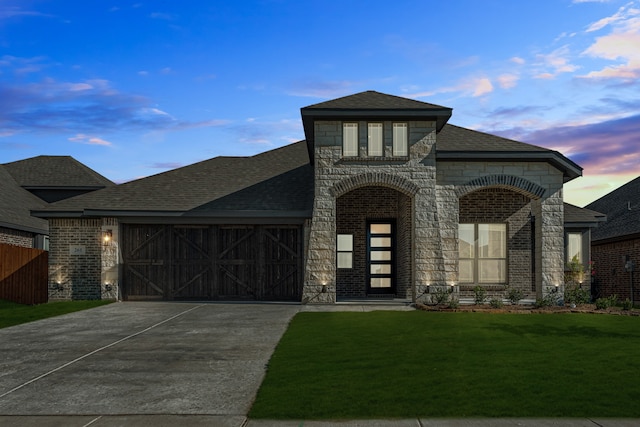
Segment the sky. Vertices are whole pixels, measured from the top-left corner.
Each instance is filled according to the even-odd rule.
[[[582,207],[640,175],[640,0],[475,0],[419,1],[287,0],[240,1],[0,0],[0,164],[40,155],[70,155],[118,184],[218,156],[249,156],[304,139],[299,108],[369,89],[454,108],[449,123],[557,150],[584,168],[582,177],[565,184],[564,200]]]

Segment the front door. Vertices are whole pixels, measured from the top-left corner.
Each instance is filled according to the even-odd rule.
[[[367,294],[394,294],[396,286],[395,283],[395,221],[391,220],[377,220],[367,222]]]

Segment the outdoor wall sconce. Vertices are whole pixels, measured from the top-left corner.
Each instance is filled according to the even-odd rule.
[[[109,292],[112,291],[112,287],[110,283],[105,283],[105,291]]]
[[[322,288],[321,291],[322,293],[326,293],[327,291],[327,284],[326,282],[322,282],[321,284]]]
[[[426,285],[425,292],[423,293],[428,293],[426,294],[430,293],[430,285],[428,282]]]
[[[453,293],[454,291],[455,285],[456,287],[455,283],[451,283],[450,286],[449,293]]]
[[[106,230],[104,232],[103,230],[102,237],[103,242],[105,245],[112,241],[112,230],[108,229],[110,230]]]
[[[555,286],[552,290],[553,293],[558,293],[559,289],[559,284],[555,284]]]
[[[64,286],[59,282],[58,282],[53,286],[53,290],[58,291],[62,291],[64,290]]]

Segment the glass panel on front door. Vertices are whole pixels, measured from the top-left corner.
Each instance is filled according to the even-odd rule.
[[[369,222],[367,232],[367,260],[368,264],[367,291],[370,294],[393,294],[395,291],[395,273],[394,222],[388,220],[384,221]]]

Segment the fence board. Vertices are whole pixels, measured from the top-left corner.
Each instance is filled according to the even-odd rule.
[[[39,304],[48,302],[48,252],[43,250],[21,247],[5,244],[0,244],[0,298],[22,304]]]

